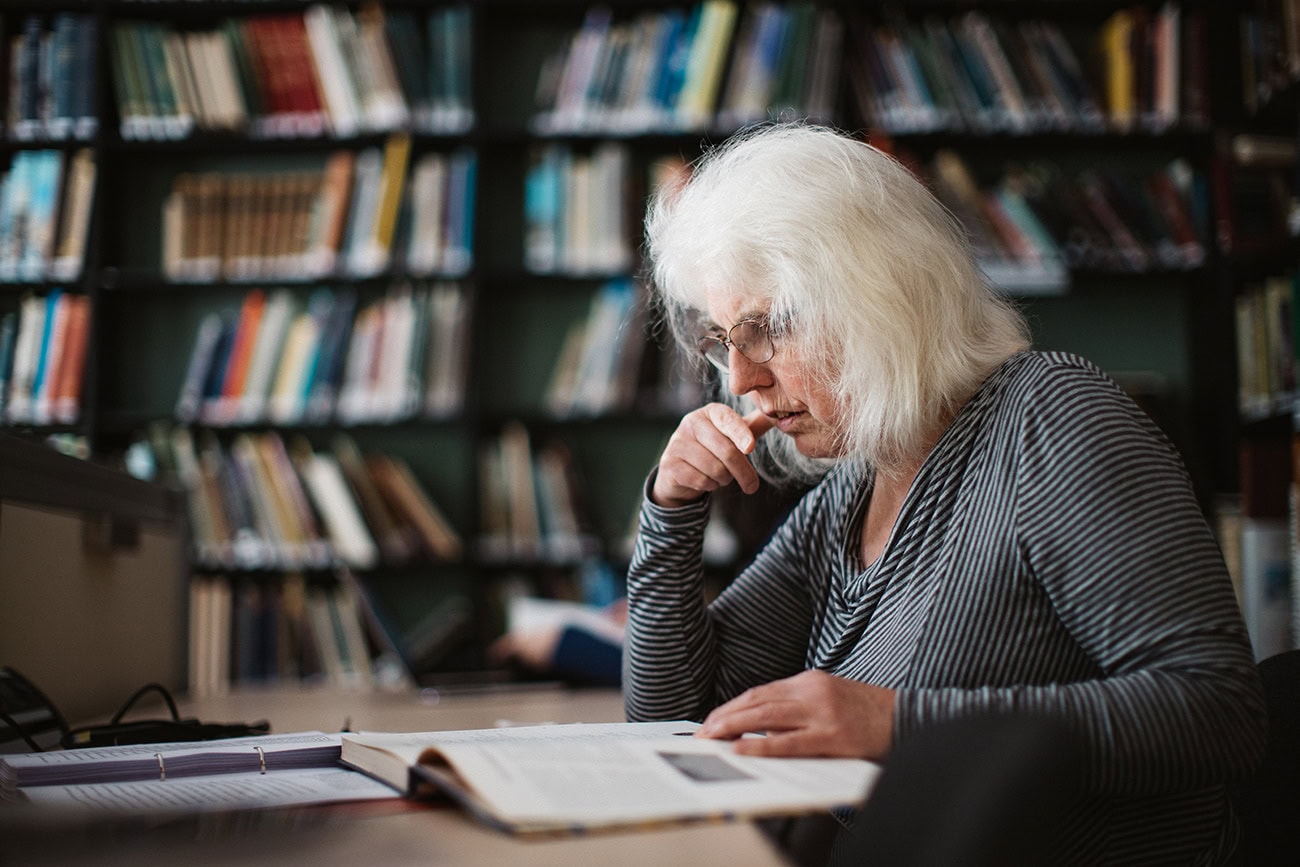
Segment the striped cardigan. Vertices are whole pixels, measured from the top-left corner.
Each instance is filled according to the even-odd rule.
[[[1067,719],[1087,744],[1086,797],[1061,840],[1062,860],[1080,863],[1217,863],[1232,852],[1238,829],[1225,800],[1224,783],[1251,770],[1263,753],[1265,714],[1260,683],[1226,568],[1173,445],[1119,387],[1089,362],[1066,354],[1027,352],[1012,357],[987,379],[936,444],[910,489],[882,556],[865,567],[859,553],[860,530],[871,492],[870,475],[851,463],[840,465],[803,499],[755,560],[708,606],[703,599],[701,553],[708,499],[677,509],[662,509],[646,499],[628,581],[629,611],[624,678],[628,719],[700,718],[744,689],[811,668],[896,689],[895,742],[928,725],[985,711],[1048,711]]]

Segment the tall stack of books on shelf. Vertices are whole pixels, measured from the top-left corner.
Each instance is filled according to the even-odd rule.
[[[565,443],[554,439],[535,449],[525,425],[513,420],[503,426],[498,437],[483,444],[480,450],[480,489],[481,527],[478,543],[479,554],[490,562],[538,561],[565,565],[599,554],[599,544],[591,529],[573,456]]]
[[[1116,272],[1141,273],[1157,269],[1184,270],[1203,264],[1209,239],[1206,180],[1185,159],[1177,158],[1151,171],[1092,169],[1068,173],[1051,163],[1041,160],[1010,166],[994,185],[980,186],[964,160],[953,150],[941,149],[928,167],[936,193],[970,232],[977,256],[991,280],[1004,289],[1017,292],[1062,291],[1070,284],[1069,269],[1088,268]]]
[[[408,172],[412,140],[405,134],[392,135],[386,146],[334,152],[315,169],[253,173],[242,171],[185,172],[176,177],[162,208],[162,272],[171,281],[312,280],[330,276],[364,278],[399,269],[414,276],[462,276],[472,265],[476,156],[472,150],[460,149],[452,153],[431,152],[420,155]]]
[[[309,580],[299,573],[287,573],[279,581],[231,580],[224,576],[195,576],[190,585],[189,626],[189,691],[198,697],[225,693],[234,684],[295,681],[358,688],[409,686],[411,682],[410,658],[398,642],[391,624],[361,583],[345,571],[341,581],[328,584]]]
[[[553,143],[534,150],[525,181],[524,210],[525,225],[524,252],[526,268],[535,273],[606,274],[626,271],[632,263],[632,245],[627,216],[629,158],[626,147],[608,142],[596,145],[589,155],[575,153],[571,147]]]
[[[381,299],[361,304],[353,291],[318,287],[304,300],[291,289],[249,291],[237,311],[212,311],[201,321],[177,398],[175,416],[180,422],[218,426],[257,424],[385,423],[416,418],[444,418],[458,412],[464,401],[468,362],[470,301],[463,285],[438,282],[426,285],[397,284]]]
[[[1296,378],[1299,365],[1295,328],[1296,315],[1300,308],[1300,288],[1297,284],[1297,275],[1293,273],[1272,276],[1240,288],[1235,298],[1238,396],[1238,407],[1244,419],[1257,419],[1290,415],[1296,408]]]
[[[345,137],[404,129],[443,134],[464,132],[473,125],[469,48],[469,11],[467,5],[440,6],[422,14],[413,9],[389,9],[372,1],[355,10],[326,4],[311,4],[302,11],[258,13],[227,19],[211,29],[179,29],[154,21],[126,20],[113,23],[110,43],[114,90],[119,107],[120,133],[124,139],[181,139],[199,130],[236,131],[264,138]]]
[[[68,153],[53,149],[19,150],[0,176],[0,282],[59,280],[74,280],[82,276],[91,211],[94,199],[96,167],[95,154],[87,147]]]
[[[90,298],[85,295],[54,289],[43,296],[28,292],[22,297],[18,311],[0,315],[0,424],[72,424],[79,419],[90,327]]]
[[[1154,11],[1137,6],[1116,11],[1090,36],[1083,50],[1053,20],[1026,18],[1010,21],[975,9],[946,19],[931,15],[920,21],[868,18],[855,27],[857,57],[850,67],[853,90],[863,117],[875,129],[894,134],[945,130],[1021,134],[1049,131],[1098,132],[1161,131],[1176,127],[1204,127],[1208,119],[1208,39],[1204,10],[1188,10],[1167,2]],[[1094,54],[1102,60],[1095,66],[1087,61]]]
[[[62,10],[49,16],[30,14],[13,19],[15,26],[5,31],[8,35],[9,76],[6,94],[6,126],[10,138],[21,142],[32,141],[91,140],[98,128],[95,88],[98,78],[99,22],[95,14]]]
[[[574,323],[567,333],[546,394],[546,407],[556,417],[597,416],[616,411],[627,411],[635,405],[646,343],[643,337],[645,293],[629,279],[607,282],[593,295],[587,316]]]
[[[705,0],[685,8],[652,9],[624,18],[604,6],[594,5],[567,44],[547,58],[537,84],[534,129],[542,134],[595,133],[622,135],[670,130],[734,129],[745,124],[785,114],[829,120],[838,94],[838,68],[844,34],[837,11],[814,3],[758,3],[745,7],[731,0]]]
[[[403,459],[380,452],[364,455],[346,436],[335,436],[332,450],[317,449],[300,436],[288,445],[276,432],[240,433],[224,444],[210,429],[196,433],[183,426],[159,426],[153,430],[151,447],[161,467],[186,488],[198,564],[207,570],[330,570],[343,565],[356,569],[457,560],[463,555],[461,537]]]
[[[1247,4],[1239,12],[1239,46],[1243,105],[1250,114],[1265,106],[1275,97],[1300,82],[1300,4],[1295,0],[1275,0],[1269,3]]]

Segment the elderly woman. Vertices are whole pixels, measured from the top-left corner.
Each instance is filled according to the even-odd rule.
[[[955,220],[903,166],[873,147],[827,128],[782,123],[745,132],[701,158],[689,180],[658,192],[647,218],[648,261],[658,298],[676,339],[718,367],[732,404],[709,404],[684,416],[648,482],[630,581],[624,680],[629,719],[702,718],[702,735],[726,738],[761,730],[768,737],[738,740],[735,749],[753,754],[887,757],[892,746],[936,723],[991,713],[1046,713],[1066,723],[1086,745],[1085,797],[1062,838],[1062,859],[1084,863],[1218,863],[1230,857],[1239,834],[1225,795],[1225,782],[1248,772],[1263,755],[1264,705],[1257,670],[1224,564],[1174,447],[1113,381],[1081,357],[1031,351],[1020,313],[988,287]],[[710,604],[702,591],[701,544],[711,492],[730,484],[753,493],[761,481],[818,480],[752,563]]]

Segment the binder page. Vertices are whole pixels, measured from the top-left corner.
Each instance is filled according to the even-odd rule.
[[[341,768],[319,768],[269,773],[239,773],[177,779],[73,785],[40,786],[21,790],[27,800],[39,804],[119,811],[184,811],[305,805],[397,797],[390,787],[361,773]]]

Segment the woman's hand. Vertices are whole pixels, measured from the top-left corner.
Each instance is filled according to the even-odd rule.
[[[754,493],[760,484],[758,476],[747,456],[755,449],[757,439],[773,427],[772,420],[758,411],[743,416],[724,404],[712,403],[693,411],[685,416],[671,437],[660,459],[651,497],[657,505],[673,508],[695,501],[705,494],[736,482],[745,493]]]
[[[766,732],[767,737],[738,739],[735,745],[736,752],[758,756],[825,756],[881,759],[888,753],[891,743],[895,694],[893,690],[831,675],[818,670],[809,670],[794,676],[752,688],[714,710],[705,720],[697,736],[727,739],[740,738],[745,732]]]

